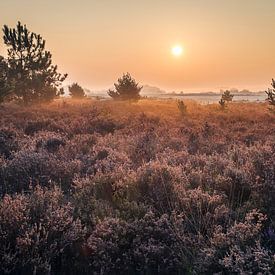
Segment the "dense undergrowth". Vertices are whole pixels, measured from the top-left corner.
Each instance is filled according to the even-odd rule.
[[[55,103],[51,105],[26,108],[10,105],[2,106],[0,112],[0,273],[25,274],[251,274],[275,274],[275,118],[265,104],[243,103],[230,104],[224,112],[216,104],[203,106],[192,102],[187,103],[187,114],[181,115],[175,101],[155,101],[143,100],[137,103],[86,101],[81,102]]]

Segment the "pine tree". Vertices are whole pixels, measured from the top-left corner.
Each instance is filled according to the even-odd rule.
[[[222,94],[222,98],[224,101],[231,102],[233,100],[234,94],[233,96],[229,90],[227,90]]]
[[[52,56],[50,52],[45,50],[45,40],[38,34],[29,31],[26,26],[18,22],[16,28],[10,28],[5,24],[3,28],[4,37],[4,42],[8,49],[8,58],[9,80],[14,83],[13,92],[17,99],[21,100],[26,104],[38,103],[51,101],[62,93],[62,88],[60,91],[59,87],[68,75],[62,75],[57,72],[57,66],[52,65]]]
[[[219,104],[222,110],[224,110],[226,106],[226,104],[224,103],[226,103],[224,99],[222,97],[219,102]]]
[[[83,88],[77,83],[73,83],[70,87],[69,85],[69,92],[71,97],[75,99],[80,99],[85,97],[85,93]]]
[[[0,56],[0,103],[2,103],[11,95],[12,89],[11,83],[8,83],[8,65],[4,57]]]
[[[138,84],[131,76],[128,72],[127,74],[123,74],[123,76],[122,77],[118,79],[118,82],[114,84],[115,88],[115,92],[114,90],[109,90],[108,92],[109,96],[113,98],[115,100],[139,100],[140,98],[140,92],[143,87]]]
[[[268,96],[267,100],[272,107],[275,107],[275,81],[273,78],[272,80],[272,84],[271,82],[272,89],[269,88],[267,92],[266,90],[267,97]]]

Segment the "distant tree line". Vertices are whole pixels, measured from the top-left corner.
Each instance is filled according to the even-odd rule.
[[[15,28],[10,28],[5,24],[3,28],[3,39],[7,49],[7,59],[0,55],[0,103],[11,100],[15,100],[26,105],[30,105],[36,103],[48,103],[64,94],[64,90],[61,85],[66,78],[68,74],[62,74],[57,71],[58,67],[52,63],[52,54],[45,49],[45,40],[38,34],[29,31],[27,27],[18,22]],[[114,83],[114,89],[109,89],[108,94],[112,99],[117,100],[137,101],[141,98],[140,93],[142,88],[130,74],[127,73],[118,79],[117,83]],[[74,83],[68,87],[70,96],[75,99],[80,99],[85,97],[85,91],[78,83]],[[234,95],[240,92],[235,89],[222,91],[222,96],[219,103],[222,108],[226,108],[226,103],[232,101]],[[267,99],[273,110],[275,105],[275,83],[272,79],[272,89],[266,91],[268,97]],[[185,113],[184,105],[180,105],[180,109]],[[242,91],[249,93],[247,89]]]
[[[0,55],[0,103],[11,100],[15,100],[25,105],[30,105],[36,103],[47,103],[59,97],[64,94],[64,89],[60,86],[66,78],[68,74],[59,74],[57,66],[52,64],[52,54],[45,47],[46,42],[40,35],[30,31],[26,26],[18,22],[16,28],[11,28],[6,25],[3,28],[3,39],[7,49],[7,59]],[[142,88],[128,73],[122,76],[115,85],[115,90],[109,90],[108,94],[114,99],[119,100],[138,100],[140,97],[139,93]],[[71,97],[75,99],[80,99],[85,97],[85,90],[77,83],[73,83],[68,89]]]

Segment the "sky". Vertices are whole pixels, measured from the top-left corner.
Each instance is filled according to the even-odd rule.
[[[275,0],[269,0],[86,0],[0,0],[0,25],[7,25],[13,28],[19,20],[32,31],[41,34],[46,41],[46,48],[52,52],[54,63],[58,65],[60,71],[69,75],[66,84],[77,82],[84,87],[94,90],[109,89],[122,73],[129,72],[139,83],[157,86],[168,91],[216,91],[227,88],[250,89],[254,91],[267,89],[270,85],[271,78],[275,76]],[[171,54],[171,48],[175,45],[181,45],[184,49],[182,56],[176,57]],[[0,47],[0,55],[5,55],[6,49],[2,41]]]

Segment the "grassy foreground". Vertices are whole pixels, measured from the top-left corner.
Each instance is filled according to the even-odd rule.
[[[9,105],[0,108],[0,273],[23,274],[238,274],[275,274],[275,115],[269,112],[266,104],[248,103],[231,103],[224,112],[216,105],[200,105],[194,102],[187,102],[187,115],[181,116],[175,101],[142,100],[134,104],[119,102],[86,100],[82,101],[55,102],[51,105],[26,108]]]

